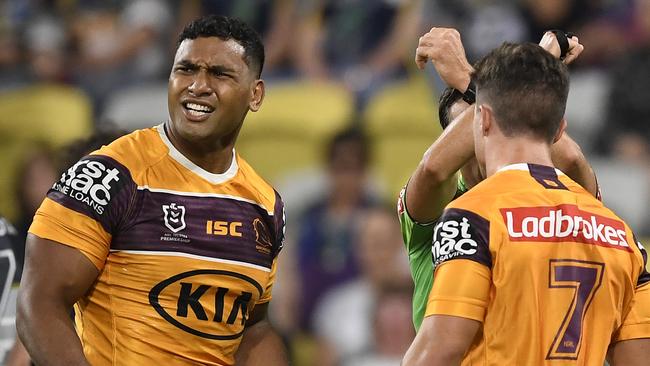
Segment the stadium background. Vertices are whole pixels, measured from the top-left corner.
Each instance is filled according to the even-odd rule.
[[[564,29],[577,33],[586,50],[571,69],[571,89],[566,115],[571,136],[580,144],[596,171],[606,203],[627,220],[640,236],[650,236],[648,208],[650,193],[650,88],[650,0],[461,0],[216,0],[212,1],[136,0],[3,0],[0,7],[0,210],[24,233],[39,202],[81,140],[97,132],[112,134],[155,125],[167,119],[166,81],[175,47],[175,35],[190,18],[210,12],[238,16],[254,26],[264,38],[268,60],[262,77],[267,80],[267,94],[261,112],[248,115],[237,150],[282,193],[287,205],[288,235],[274,298],[272,317],[286,339],[297,365],[396,365],[413,335],[410,322],[409,280],[397,222],[381,208],[393,204],[402,185],[441,130],[437,122],[437,96],[443,85],[429,65],[425,73],[415,68],[413,57],[418,37],[433,25],[459,28],[470,62],[504,41],[538,41],[545,29]]]

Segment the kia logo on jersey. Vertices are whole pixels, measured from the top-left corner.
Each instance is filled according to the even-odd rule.
[[[241,336],[249,314],[258,298],[262,296],[263,288],[255,279],[240,273],[223,270],[201,269],[181,273],[165,279],[154,286],[149,293],[149,303],[163,319],[178,328],[188,333],[204,338],[218,340],[237,339]]]
[[[164,213],[164,218],[165,226],[169,229],[174,233],[177,233],[182,230],[186,228],[185,217],[185,213],[186,211],[185,206],[179,205],[175,203],[170,204],[161,206]]]

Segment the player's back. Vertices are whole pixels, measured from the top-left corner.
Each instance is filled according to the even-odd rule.
[[[435,230],[433,255],[439,270],[453,259],[461,260],[452,269],[484,271],[488,285],[475,292],[484,292],[472,301],[459,300],[470,318],[482,321],[483,327],[466,356],[463,365],[602,365],[609,345],[617,337],[629,309],[642,272],[645,258],[630,229],[624,222],[576,183],[552,168],[528,164],[517,164],[500,171],[448,206]],[[445,304],[440,291],[433,290],[431,296],[428,314],[458,315]]]

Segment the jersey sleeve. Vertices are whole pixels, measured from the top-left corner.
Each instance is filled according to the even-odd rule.
[[[37,211],[29,231],[36,236],[76,248],[82,252],[98,269],[102,269],[110,248],[111,239],[126,221],[137,188],[127,168],[112,158],[101,155],[90,155],[83,158],[63,174],[59,181],[55,182]]]
[[[643,258],[643,267],[638,278],[634,295],[630,309],[624,317],[623,324],[619,329],[616,336],[617,341],[642,338],[650,338],[650,274],[647,270],[647,253],[642,244],[634,238]]]
[[[284,245],[285,236],[286,232],[286,216],[284,203],[281,198],[278,192],[276,190],[275,195],[276,195],[274,211],[275,237],[275,244],[274,257],[276,257],[282,249]]]
[[[491,274],[492,260],[489,247],[489,221],[481,216],[471,211],[457,208],[447,208],[434,228],[432,253],[434,264],[436,268],[434,282],[429,297],[425,315],[451,315],[483,322],[487,306],[491,281]]]
[[[261,296],[257,303],[259,304],[266,303],[270,301],[272,297],[272,289],[275,281],[277,269],[277,262],[278,260],[276,256],[272,264],[271,270],[267,284],[264,289],[264,291]]]
[[[274,222],[275,226],[274,235],[275,235],[274,256],[268,281],[260,298],[257,303],[259,304],[269,302],[272,297],[272,289],[275,281],[277,269],[278,256],[284,245],[285,233],[285,222],[286,218],[284,204],[279,194],[276,191],[276,201],[274,211]]]
[[[412,219],[407,210],[405,204],[405,193],[406,187],[400,193],[397,204],[397,208],[403,240],[407,250],[409,266],[410,271],[414,284],[412,307],[412,318],[415,329],[418,330],[423,320],[428,296],[433,280],[433,265],[431,259],[431,248],[434,223],[426,224],[421,224]]]
[[[480,263],[471,260],[463,259],[448,262],[438,267],[435,272],[436,279],[429,295],[425,316],[438,315],[448,315],[466,318],[483,322],[488,304],[491,281],[491,273],[489,269]]]

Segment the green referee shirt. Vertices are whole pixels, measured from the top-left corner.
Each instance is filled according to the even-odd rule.
[[[411,273],[414,283],[414,290],[412,304],[412,320],[417,332],[423,320],[428,300],[428,296],[433,283],[433,264],[432,255],[433,233],[436,222],[422,224],[415,221],[409,214],[405,202],[405,194],[407,186],[401,192],[398,201],[398,214],[403,238],[409,258],[409,264]],[[461,176],[459,175],[457,186],[457,190],[454,199],[466,192],[467,188]]]

